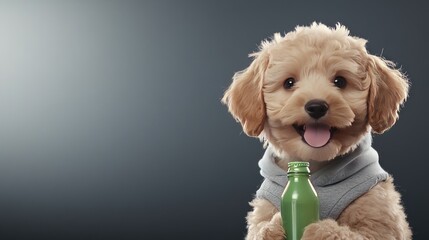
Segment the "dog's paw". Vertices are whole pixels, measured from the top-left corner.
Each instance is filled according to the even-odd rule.
[[[337,222],[331,219],[327,219],[309,225],[305,228],[304,233],[301,240],[351,240],[349,239],[357,240],[364,239],[360,235],[353,232],[346,226],[339,226]]]
[[[284,240],[284,236],[285,234],[284,230],[282,226],[282,221],[281,217],[280,212],[277,212],[272,218],[270,222],[266,223],[262,226],[257,234],[256,239],[261,240]]]

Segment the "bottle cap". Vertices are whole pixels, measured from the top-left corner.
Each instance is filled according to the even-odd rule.
[[[288,165],[288,173],[310,173],[309,166],[309,162],[289,162]]]

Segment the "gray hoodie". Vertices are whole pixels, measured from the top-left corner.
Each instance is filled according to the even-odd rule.
[[[320,203],[320,219],[328,218],[337,219],[343,210],[353,201],[368,191],[378,183],[385,180],[389,174],[383,170],[379,164],[378,159],[378,154],[371,146],[372,139],[370,134],[367,134],[361,141],[355,150],[345,155],[337,157],[329,162],[330,163],[312,174],[310,179],[318,195]],[[269,146],[259,163],[260,173],[265,178],[256,194],[256,198],[263,198],[268,200],[272,203],[280,210],[281,195],[287,183],[287,172],[282,169],[276,164],[273,150]]]

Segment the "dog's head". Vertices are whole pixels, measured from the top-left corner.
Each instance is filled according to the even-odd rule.
[[[391,62],[368,53],[365,47],[366,40],[360,38],[349,36],[349,32],[345,27],[338,24],[334,29],[321,24],[314,23],[308,27],[299,27],[284,36],[277,34],[270,40],[262,42],[259,52],[250,55],[255,58],[248,68],[235,74],[232,83],[222,99],[231,113],[242,125],[245,133],[250,136],[262,137],[278,151],[287,153],[291,157],[306,160],[328,160],[350,151],[367,132],[371,130],[376,133],[382,133],[391,127],[397,119],[400,105],[405,101],[408,91],[408,80]]]

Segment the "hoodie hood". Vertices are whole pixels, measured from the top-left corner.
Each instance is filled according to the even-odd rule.
[[[372,139],[369,133],[359,143],[357,148],[347,154],[338,157],[332,160],[322,168],[311,174],[310,179],[318,195],[320,203],[320,215],[321,219],[330,218],[337,219],[343,210],[353,201],[368,191],[379,182],[387,179],[388,173],[383,170],[379,164],[378,157],[378,153],[371,147]],[[266,150],[262,158],[258,163],[261,175],[265,178],[256,194],[256,198],[264,198],[268,200],[280,210],[281,195],[288,181],[287,172],[281,168],[276,164],[275,155],[273,149],[269,146]]]

